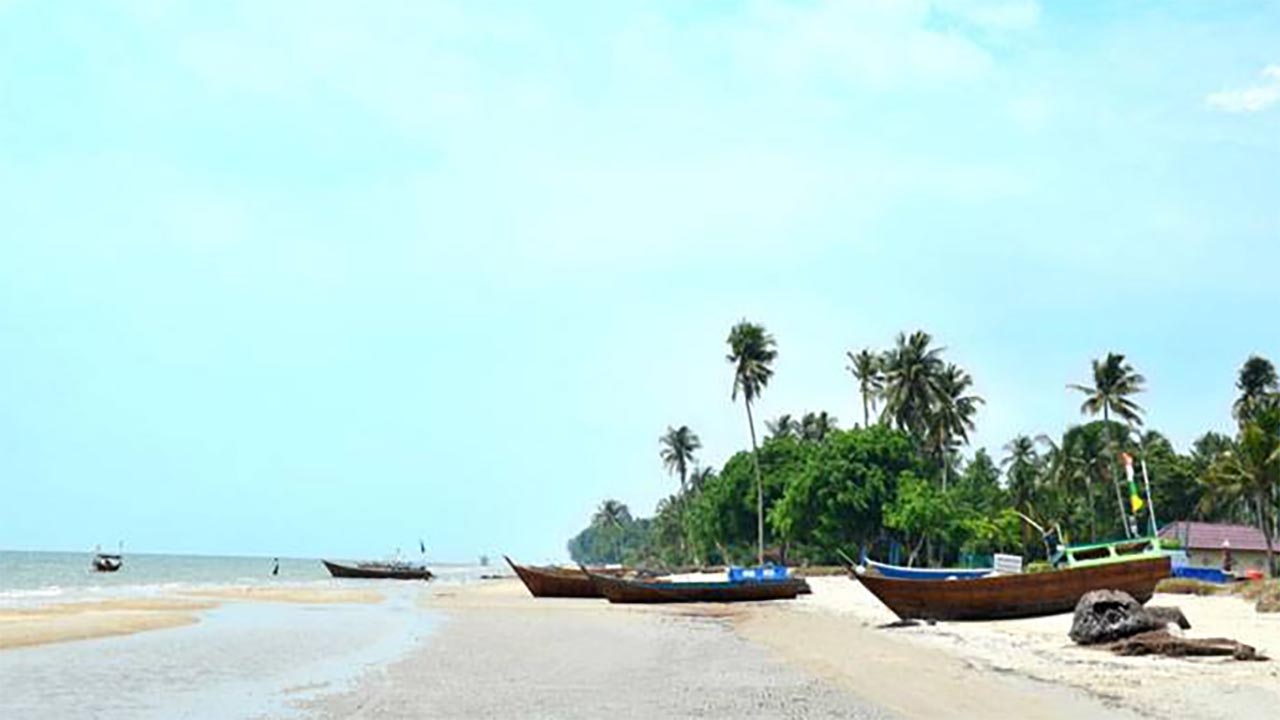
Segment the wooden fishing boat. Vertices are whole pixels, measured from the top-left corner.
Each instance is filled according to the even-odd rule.
[[[604,597],[584,571],[577,569],[525,566],[516,564],[508,556],[503,557],[534,597],[541,598],[600,598]]]
[[[122,567],[123,561],[122,556],[118,554],[111,554],[97,553],[94,557],[92,563],[93,570],[97,572],[112,573],[118,571]]]
[[[985,620],[1041,616],[1071,611],[1081,596],[1094,589],[1123,590],[1141,603],[1150,599],[1158,582],[1170,575],[1170,558],[1162,556],[1037,573],[993,576],[964,580],[906,580],[887,577],[865,570],[854,573],[854,577],[901,619],[946,620]]]
[[[600,593],[612,603],[673,603],[762,601],[794,598],[809,587],[804,579],[789,578],[782,580],[752,581],[671,582],[663,581],[642,582],[609,577],[590,572],[583,568],[583,572],[588,576]]]
[[[875,561],[867,558],[866,565],[885,577],[908,580],[935,580],[958,579],[973,579],[989,575],[994,572],[994,568],[963,569],[959,568],[918,568],[899,566]]]
[[[425,566],[391,562],[373,562],[351,565],[322,560],[322,562],[331,575],[337,578],[416,580],[431,580],[434,576]]]

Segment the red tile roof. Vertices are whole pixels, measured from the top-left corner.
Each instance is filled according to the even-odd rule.
[[[1251,526],[1184,521],[1178,521],[1167,525],[1159,531],[1159,537],[1176,539],[1182,542],[1184,548],[1195,549],[1210,549],[1217,550],[1223,547],[1224,540],[1229,542],[1230,548],[1234,550],[1247,550],[1266,551],[1265,537],[1260,529]]]

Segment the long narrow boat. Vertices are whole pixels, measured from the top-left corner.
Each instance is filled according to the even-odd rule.
[[[906,567],[877,562],[868,558],[864,562],[884,577],[908,580],[976,579],[994,573],[994,568],[963,569],[957,568],[920,568]]]
[[[854,573],[854,577],[901,619],[946,620],[981,620],[1029,617],[1067,612],[1073,609],[1081,596],[1090,591],[1100,589],[1123,590],[1141,603],[1150,599],[1158,582],[1170,575],[1170,558],[1163,556],[1037,573],[993,576],[967,580],[906,580],[886,577],[867,571]]]
[[[322,562],[331,575],[336,578],[419,580],[431,580],[434,576],[425,566],[402,563],[362,563],[355,565],[342,564],[322,559]]]
[[[600,598],[604,597],[584,571],[580,570],[554,567],[538,567],[518,565],[504,554],[504,558],[534,597],[543,598]]]
[[[583,572],[588,576],[600,593],[612,603],[649,603],[734,602],[793,599],[807,588],[807,582],[802,579],[733,582],[729,581],[694,582],[642,582],[609,577],[590,572],[583,568]]]

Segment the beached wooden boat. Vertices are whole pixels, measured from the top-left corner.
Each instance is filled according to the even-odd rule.
[[[333,577],[338,578],[417,580],[431,580],[434,576],[425,566],[402,563],[360,563],[356,565],[348,565],[325,560],[321,561]]]
[[[539,567],[518,565],[504,554],[504,558],[534,597],[543,598],[600,598],[604,597],[584,571],[580,570],[554,567]]]
[[[1040,616],[1072,611],[1081,596],[1092,590],[1103,589],[1122,590],[1143,603],[1152,597],[1156,583],[1170,575],[1170,559],[1165,556],[1037,573],[992,576],[966,580],[907,580],[885,577],[870,571],[855,572],[854,577],[901,619],[948,620],[984,620]]]
[[[588,576],[602,595],[612,603],[673,603],[762,601],[794,598],[809,587],[804,579],[790,578],[784,580],[750,581],[673,582],[659,581],[642,582],[609,577],[590,572],[583,568],[583,572]]]
[[[123,561],[121,555],[117,554],[109,554],[97,553],[93,559],[92,564],[94,571],[99,572],[111,573],[119,570],[122,566]]]
[[[919,568],[899,566],[875,561],[868,558],[865,563],[881,575],[885,577],[908,580],[935,580],[958,579],[973,579],[989,575],[994,572],[994,568],[963,569],[959,568]]]

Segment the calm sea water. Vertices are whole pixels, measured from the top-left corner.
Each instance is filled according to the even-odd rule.
[[[274,564],[272,557],[232,557],[126,553],[123,567],[116,573],[98,573],[91,570],[92,553],[0,551],[0,605],[18,605],[123,596],[154,595],[190,587],[217,585],[257,585],[310,583],[343,584],[332,579],[318,559],[280,558],[279,576],[270,575]],[[499,570],[472,565],[428,562],[440,582],[477,580],[481,575]]]
[[[83,719],[170,720],[177,718],[290,718],[298,715],[296,703],[327,693],[342,691],[367,672],[405,655],[430,637],[442,617],[420,605],[423,597],[442,585],[473,581],[498,569],[473,565],[428,563],[439,579],[430,583],[331,579],[318,560],[281,558],[279,577],[271,577],[272,558],[126,554],[124,567],[114,575],[90,571],[91,553],[0,552],[0,608],[119,597],[179,595],[184,588],[216,586],[301,585],[373,588],[384,597],[383,603],[310,605],[267,602],[225,602],[200,614],[197,624],[136,634],[0,650],[0,718],[7,720]]]

